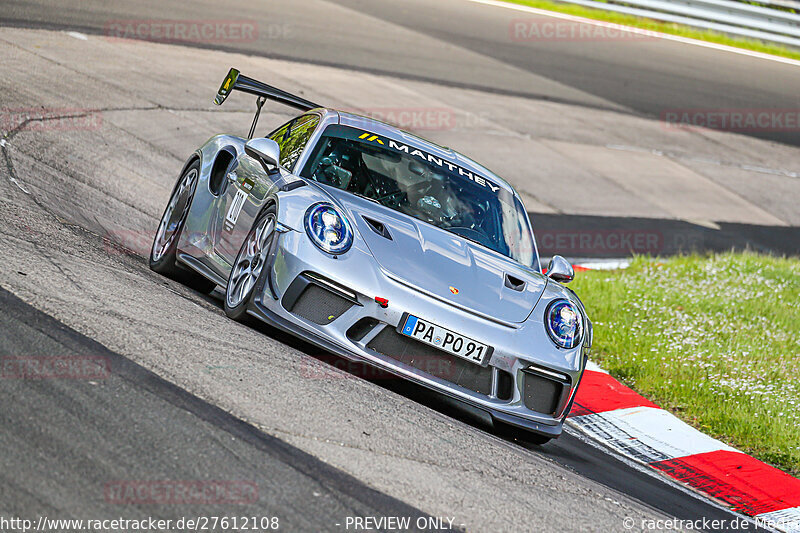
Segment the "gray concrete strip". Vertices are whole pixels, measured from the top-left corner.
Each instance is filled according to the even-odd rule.
[[[625,160],[626,165],[620,165],[619,151],[602,147],[547,141],[547,146],[567,157],[580,158],[583,163],[593,170],[595,175],[605,176],[624,190],[635,196],[636,200],[642,199],[677,219],[690,219],[726,222],[740,222],[765,225],[784,225],[780,219],[705,177],[670,159],[642,152],[629,152]],[[623,204],[622,210],[632,213],[637,205],[625,205],[620,197],[614,204]]]
[[[470,50],[379,17],[323,0],[305,0],[301,2],[254,4],[245,0],[235,0],[223,6],[207,0],[191,6],[173,1],[157,6],[147,2],[131,3],[123,10],[96,0],[70,0],[59,6],[58,16],[46,1],[36,0],[11,6],[0,15],[1,24],[78,30],[97,35],[113,35],[112,24],[131,22],[158,23],[166,19],[176,21],[250,21],[257,26],[254,37],[207,42],[202,39],[187,43],[205,48],[222,49],[275,58],[306,61],[369,73],[396,74],[414,79],[447,80],[453,85],[502,89],[496,80],[503,80],[503,90],[562,101],[572,101],[605,108],[624,108],[587,92],[565,85],[543,76],[502,63],[478,50]]]

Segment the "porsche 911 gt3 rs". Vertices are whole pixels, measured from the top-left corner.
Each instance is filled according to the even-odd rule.
[[[562,285],[574,277],[570,263],[556,255],[543,275],[529,218],[517,193],[507,182],[465,156],[378,121],[327,108],[230,70],[216,96],[219,105],[235,90],[257,96],[257,111],[247,138],[218,134],[191,155],[181,172],[156,233],[150,257],[150,268],[208,292],[219,286],[225,288],[225,314],[240,321],[253,317],[292,333],[344,358],[365,362],[446,395],[466,407],[488,414],[494,422],[528,430],[541,442],[559,435],[576,393],[591,344],[591,324],[578,297]],[[303,113],[263,137],[254,137],[261,106],[269,99],[299,109]]]

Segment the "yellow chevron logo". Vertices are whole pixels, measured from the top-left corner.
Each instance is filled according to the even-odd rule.
[[[380,139],[378,135],[376,135],[369,133],[365,133],[360,136],[359,135],[359,139],[366,140],[372,142],[376,142],[384,146],[384,142]]]

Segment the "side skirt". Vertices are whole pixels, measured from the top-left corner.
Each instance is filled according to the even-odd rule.
[[[179,251],[176,255],[177,260],[183,265],[200,274],[224,288],[227,284],[227,280],[224,279],[211,269],[199,260],[192,256]]]

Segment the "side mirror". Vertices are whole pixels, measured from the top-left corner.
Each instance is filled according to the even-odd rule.
[[[574,270],[571,264],[566,259],[559,255],[552,256],[552,258],[548,266],[546,275],[555,281],[562,283],[568,283],[574,279]]]
[[[245,148],[246,154],[260,161],[267,172],[271,172],[274,168],[278,166],[280,157],[280,147],[274,140],[266,138],[257,138],[246,141]]]

